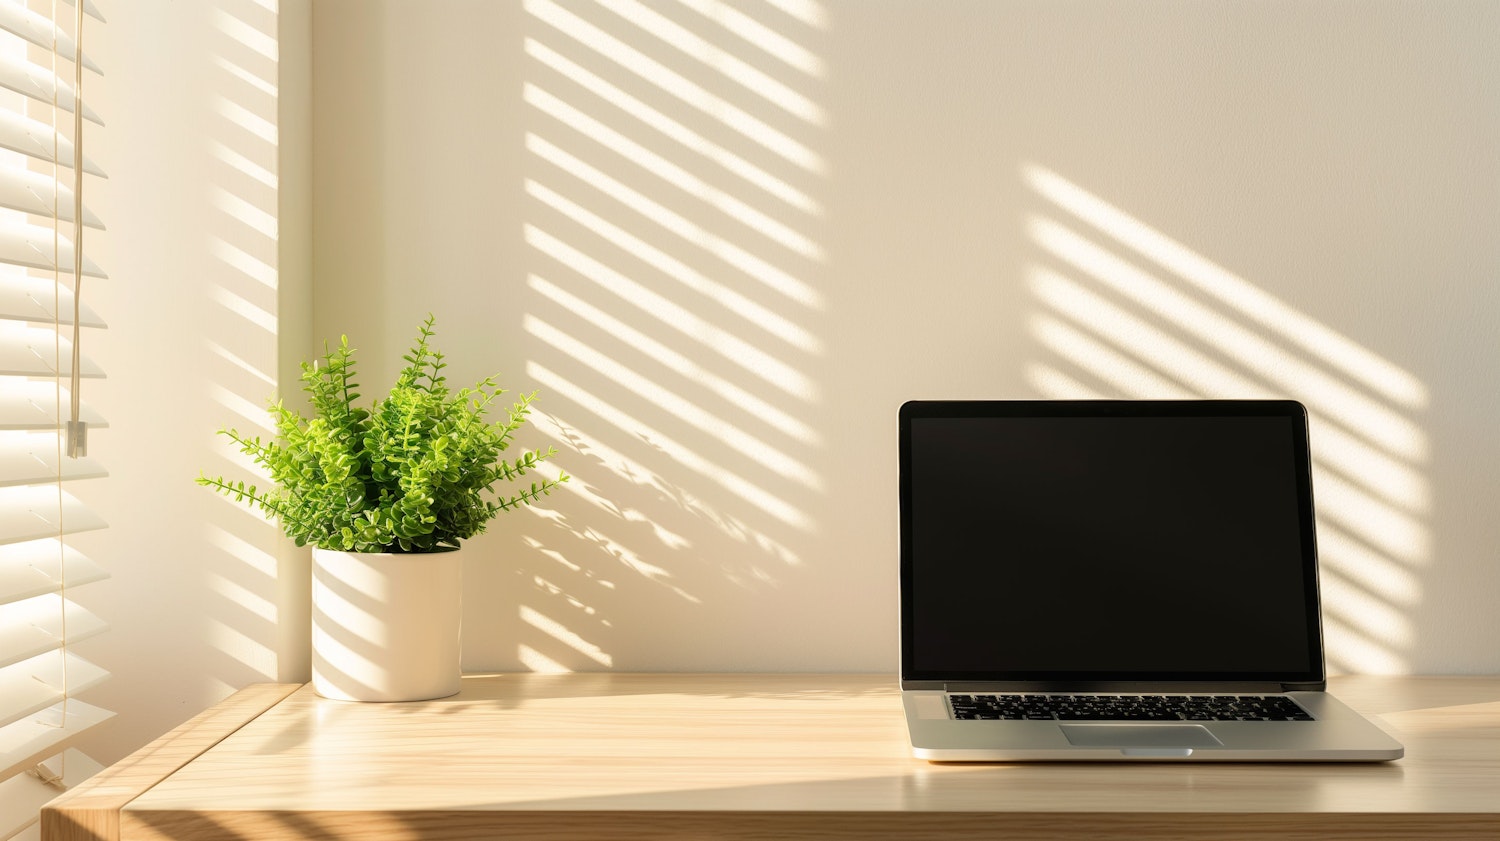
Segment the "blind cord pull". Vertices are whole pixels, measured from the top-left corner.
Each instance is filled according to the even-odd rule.
[[[73,120],[74,126],[73,150],[74,206],[74,273],[72,363],[70,382],[70,417],[66,428],[68,457],[76,459],[87,455],[87,423],[81,420],[80,374],[81,310],[84,224],[83,226],[83,72],[84,0],[76,0],[75,9],[74,67],[75,73]]]

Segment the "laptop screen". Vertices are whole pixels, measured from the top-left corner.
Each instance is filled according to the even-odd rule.
[[[1032,680],[1039,681],[1167,680],[1322,681],[1322,664],[1306,417],[1302,405],[1289,401],[916,401],[901,407],[901,507],[902,677],[911,680]]]

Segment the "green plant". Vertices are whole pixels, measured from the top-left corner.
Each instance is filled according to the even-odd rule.
[[[195,481],[274,517],[296,544],[343,551],[411,553],[437,551],[479,533],[499,512],[530,504],[569,478],[545,479],[510,495],[494,491],[496,483],[518,480],[556,452],[530,450],[511,460],[500,457],[529,413],[535,392],[520,397],[509,409],[508,419],[491,422],[484,417],[503,390],[492,377],[451,393],[442,374],[444,356],[430,345],[435,320],[428,316],[389,395],[368,409],[356,407],[355,354],[344,335],[337,349],[325,352],[321,362],[302,363],[301,379],[314,415],[308,419],[277,401],[270,408],[277,434],[272,442],[242,435],[234,429],[219,429],[269,473],[277,488],[264,491],[251,484],[201,475]]]

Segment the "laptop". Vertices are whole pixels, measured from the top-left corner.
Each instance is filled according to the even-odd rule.
[[[1306,409],[1296,401],[1036,401],[911,401],[899,409],[901,686],[914,756],[935,761],[1121,760],[1196,761],[1381,761],[1401,758],[1403,745],[1326,692]]]

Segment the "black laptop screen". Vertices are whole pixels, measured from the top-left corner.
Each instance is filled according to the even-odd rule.
[[[903,678],[914,680],[1322,680],[1305,414],[1299,404],[1283,401],[1007,401],[1003,402],[916,402],[903,407],[901,434]]]

